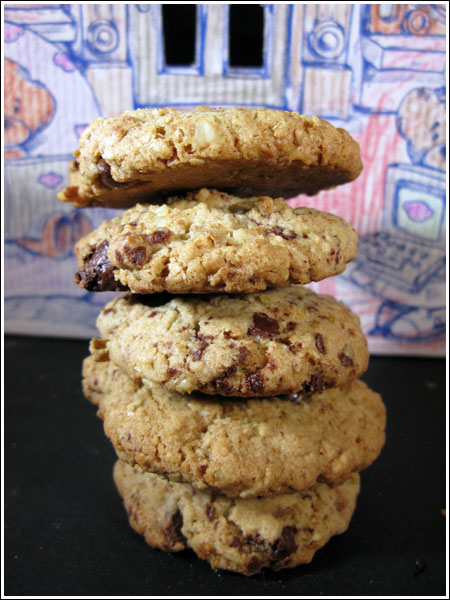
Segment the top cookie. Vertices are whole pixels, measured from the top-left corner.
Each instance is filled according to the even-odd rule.
[[[242,196],[263,195],[291,197],[303,193],[311,195],[328,188],[354,180],[362,170],[358,143],[344,130],[318,118],[272,109],[234,107],[217,109],[201,107],[194,110],[185,111],[169,108],[131,110],[116,118],[97,118],[82,134],[79,147],[74,154],[77,160],[70,167],[69,186],[58,194],[58,200],[72,202],[76,207],[97,206],[125,208],[159,195],[165,195],[178,190],[191,190],[203,187],[212,187],[232,191]]]

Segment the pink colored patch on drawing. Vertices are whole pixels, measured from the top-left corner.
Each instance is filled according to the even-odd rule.
[[[76,70],[76,67],[68,57],[67,55],[60,53],[56,53],[53,58],[54,63],[65,71],[68,72],[72,72]]]
[[[4,30],[4,36],[5,42],[10,43],[15,41],[24,34],[24,29],[21,27],[10,23],[6,23]]]
[[[38,182],[47,187],[52,189],[58,187],[62,181],[62,176],[56,173],[50,172],[45,174],[44,174],[39,177]]]
[[[84,130],[89,125],[85,124],[78,124],[80,125],[75,125],[74,130],[77,137],[78,138],[79,138]]]
[[[434,215],[433,211],[425,202],[419,201],[411,201],[406,203],[402,206],[406,212],[411,220],[415,222],[423,222],[429,219]]]

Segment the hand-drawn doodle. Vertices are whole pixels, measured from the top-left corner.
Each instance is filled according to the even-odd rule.
[[[6,158],[22,156],[26,154],[26,144],[44,128],[49,124],[55,112],[55,102],[46,86],[41,82],[31,80],[30,74],[25,68],[11,60],[4,59],[4,73],[5,89],[4,104],[5,110],[4,127]]]
[[[445,88],[440,88],[436,90],[424,88],[417,88],[408,93],[399,107],[397,115],[397,125],[399,132],[407,141],[407,149],[412,163],[444,170],[446,155],[446,121],[445,98]]]
[[[69,246],[78,235],[113,215],[96,208],[82,219],[70,207],[56,206],[55,190],[65,184],[67,163],[85,126],[101,114],[112,116],[129,109],[167,105],[192,107],[199,104],[222,105],[258,105],[315,114],[347,129],[360,143],[365,169],[358,180],[335,191],[322,192],[313,198],[299,197],[290,202],[336,212],[354,224],[360,235],[359,254],[343,275],[317,285],[318,291],[336,293],[361,315],[370,346],[377,352],[434,353],[444,352],[445,313],[446,122],[445,118],[446,6],[442,4],[267,4],[252,8],[259,15],[245,24],[258,42],[259,56],[241,64],[235,45],[239,37],[239,10],[224,4],[199,4],[183,8],[190,46],[180,60],[170,46],[174,41],[164,36],[177,12],[176,4],[165,10],[161,4],[8,4],[5,9],[5,57],[8,77],[16,79],[16,86],[6,85],[6,159],[5,234],[7,331],[64,334],[86,337],[93,334],[98,305],[107,299],[84,295],[70,280],[76,263]],[[40,99],[38,111],[29,111],[28,93]]]

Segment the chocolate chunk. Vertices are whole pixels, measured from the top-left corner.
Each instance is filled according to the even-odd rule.
[[[264,313],[254,313],[253,318],[253,323],[248,329],[248,335],[257,335],[261,337],[271,337],[275,336],[279,334],[279,324],[277,320],[271,318]]]
[[[319,392],[319,393],[323,392],[326,388],[327,384],[321,377],[317,376],[312,376],[308,386],[310,390]]]
[[[316,347],[319,352],[323,354],[326,354],[326,347],[325,347],[323,335],[321,333],[317,333],[315,337],[315,341]]]
[[[279,236],[280,236],[286,240],[290,240],[294,239],[298,236],[295,232],[291,231],[286,231],[282,229],[282,228],[278,226],[274,226],[269,232]]]
[[[340,353],[339,352],[338,357],[340,361],[343,366],[353,366],[354,363],[353,362],[352,358],[351,358],[343,353]]]
[[[264,381],[263,377],[260,372],[256,372],[248,377],[246,381],[247,385],[250,389],[252,391],[255,393],[260,393],[263,391],[264,387]]]
[[[171,233],[170,231],[166,230],[160,230],[153,232],[150,236],[146,236],[148,240],[151,244],[158,244],[166,242],[170,237]]]
[[[97,164],[97,169],[100,175],[100,179],[105,186],[111,189],[120,188],[128,188],[136,184],[138,181],[124,182],[118,182],[113,179],[111,175],[110,169],[110,165],[101,157]]]
[[[238,354],[234,359],[235,362],[239,363],[243,362],[250,353],[250,351],[244,346],[240,346],[238,349]]]
[[[232,366],[225,370],[221,377],[212,382],[212,384],[218,392],[218,393],[222,392],[223,393],[231,394],[236,391],[232,384],[227,381],[228,377],[230,377],[236,373],[237,369],[236,365],[232,365]]]
[[[260,559],[256,556],[252,556],[247,565],[248,573],[255,574],[262,570],[262,563]]]
[[[124,251],[128,258],[130,262],[138,266],[143,265],[146,261],[146,248],[143,246],[133,247],[125,246]]]
[[[181,512],[177,510],[172,517],[170,524],[166,527],[164,531],[169,547],[174,547],[178,542],[185,543],[187,538],[182,534],[181,529],[183,525],[183,518]]]
[[[206,349],[207,345],[206,343],[202,341],[200,344],[199,348],[194,352],[192,361],[199,361],[202,356],[205,349]]]
[[[282,530],[280,538],[275,542],[273,547],[274,551],[273,560],[279,561],[285,558],[296,551],[298,547],[295,541],[295,536],[297,532],[297,528],[294,526],[285,526]]]
[[[110,167],[108,163],[102,158],[98,161],[97,165],[97,169],[98,171],[101,175],[110,174]]]
[[[206,514],[209,520],[212,521],[216,518],[217,514],[216,508],[212,505],[208,503],[206,507]]]
[[[75,275],[75,282],[82,287],[89,291],[124,291],[129,288],[116,281],[113,274],[116,269],[109,259],[107,254],[109,245],[107,241],[103,240],[85,260],[84,265]]]

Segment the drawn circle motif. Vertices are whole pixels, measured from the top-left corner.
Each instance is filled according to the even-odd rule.
[[[424,10],[418,9],[410,12],[407,16],[405,20],[405,28],[409,33],[417,35],[425,35],[429,32],[431,25],[431,20],[429,14]]]
[[[333,21],[329,20],[318,24],[310,34],[310,42],[312,50],[320,57],[329,60],[338,58],[342,53],[345,47],[345,33],[340,25]]]
[[[119,35],[116,24],[112,21],[108,20],[101,20],[93,23],[89,26],[88,31],[87,39],[90,50],[94,53],[100,53],[104,54],[113,52],[117,47],[119,43]]]

